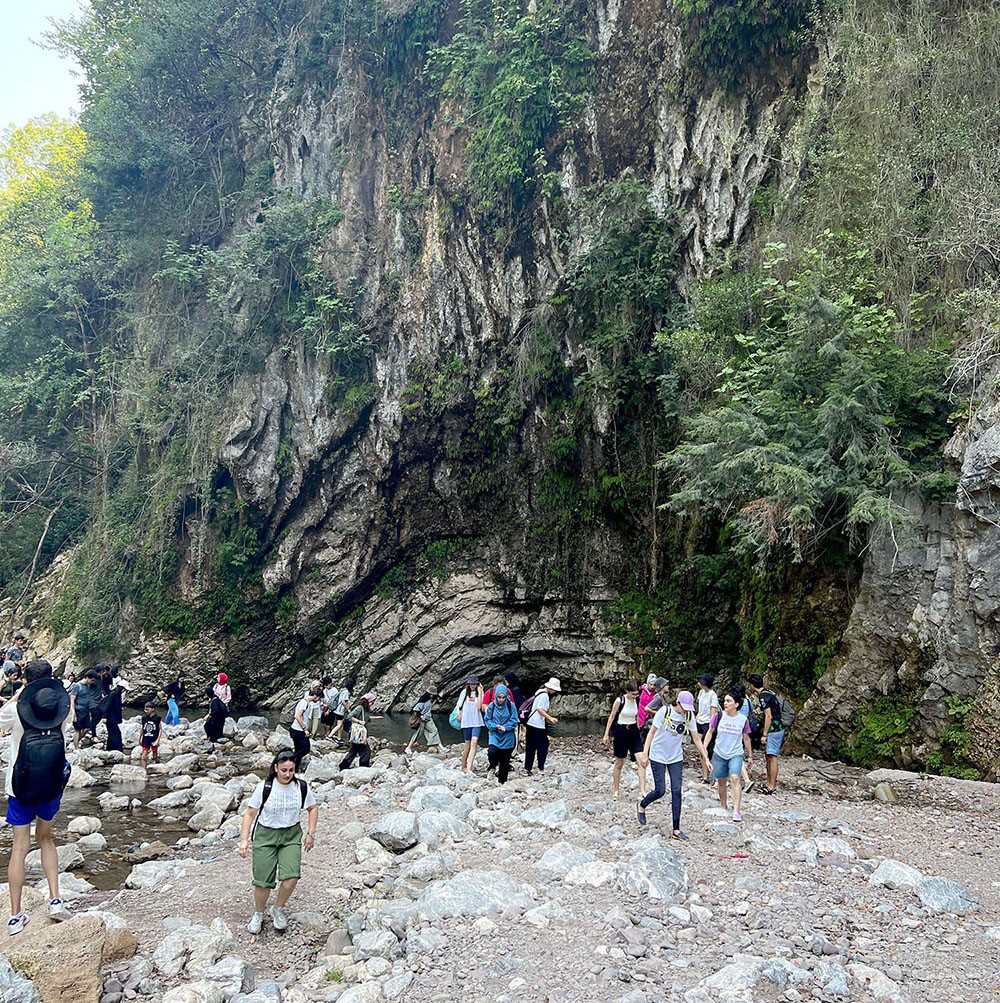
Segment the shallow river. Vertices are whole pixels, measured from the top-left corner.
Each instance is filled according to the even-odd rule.
[[[87,770],[98,782],[92,787],[66,790],[55,824],[57,846],[66,842],[66,827],[72,818],[83,815],[99,817],[103,824],[101,831],[109,843],[103,851],[85,854],[85,865],[73,871],[102,890],[119,888],[132,867],[125,859],[126,852],[137,844],[158,839],[169,846],[182,836],[195,836],[184,820],[167,824],[158,813],[146,806],[148,802],[168,792],[167,777],[151,774],[144,783],[109,783],[110,767],[94,767]],[[370,721],[369,732],[380,744],[400,749],[408,742],[412,734],[408,726],[408,715],[397,714]],[[235,770],[234,776],[250,770],[252,756],[240,747],[221,745],[214,758],[206,760],[202,768],[191,774],[196,777],[203,776],[216,769]],[[603,722],[586,719],[561,720],[552,730],[553,736],[577,737],[601,733]],[[141,800],[142,807],[126,811],[103,811],[97,797],[107,790]],[[12,837],[12,829],[5,822],[0,827],[0,881],[7,881],[7,864]],[[446,746],[457,745],[462,742],[461,733],[451,728],[446,715],[434,715],[441,737]],[[196,708],[181,709],[181,716],[193,721],[202,714]],[[266,712],[272,728],[277,720],[277,713]],[[236,710],[236,717],[257,712]],[[28,883],[33,884],[39,879],[28,874]],[[219,847],[217,852],[228,852]]]

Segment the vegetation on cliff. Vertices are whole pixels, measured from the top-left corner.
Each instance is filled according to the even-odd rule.
[[[945,501],[954,488],[940,448],[979,390],[980,354],[965,352],[947,377],[956,344],[992,351],[998,282],[996,6],[983,2],[775,3],[771,0],[681,0],[646,14],[681,24],[686,71],[664,89],[689,110],[718,87],[724,105],[785,88],[792,95],[801,167],[774,164],[753,194],[750,235],[692,270],[683,192],[666,193],[656,177],[652,114],[600,106],[607,67],[595,13],[587,3],[453,2],[178,0],[94,1],[55,35],[85,70],[80,124],[46,120],[5,136],[0,153],[0,500],[5,536],[0,587],[23,603],[54,556],[76,545],[49,623],[85,657],[115,653],[142,627],[185,638],[207,629],[294,640],[302,581],[266,591],[261,576],[286,530],[251,500],[218,448],[229,418],[276,353],[307,360],[323,375],[328,412],[362,428],[380,385],[403,285],[420,281],[423,251],[475,231],[496,262],[553,272],[546,295],[472,368],[463,357],[414,357],[400,399],[399,467],[424,452],[443,456],[463,472],[453,508],[423,499],[409,550],[385,543],[357,588],[329,603],[331,619],[372,594],[392,594],[439,562],[421,555],[466,553],[502,519],[521,549],[509,582],[535,595],[582,596],[599,563],[591,544],[599,529],[623,544],[599,571],[618,588],[607,626],[649,668],[767,668],[804,697],[833,656],[872,533],[906,534],[901,489]],[[364,266],[349,276],[332,260],[347,208],[318,186],[276,180],[281,166],[312,151],[288,152],[281,120],[302,103],[321,108],[344,87],[380,144],[379,160],[356,165],[362,149],[326,150],[331,169],[353,165],[373,190],[372,242],[396,227],[403,256],[371,284]],[[646,157],[620,168],[592,136],[593,120],[618,113]],[[853,757],[887,757],[880,707],[859,722]],[[284,427],[276,464],[277,496],[291,503],[295,429]],[[938,768],[964,763],[961,714]],[[632,20],[630,39],[657,29]]]

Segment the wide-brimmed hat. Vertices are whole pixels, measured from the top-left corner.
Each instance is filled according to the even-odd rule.
[[[685,710],[691,712],[694,708],[694,698],[692,693],[685,690],[678,693],[676,702]]]
[[[561,692],[561,685],[559,681],[556,677],[551,677],[543,686],[544,689],[550,689],[556,692]]]
[[[702,673],[697,678],[697,682],[702,685],[710,687],[714,684],[715,679],[714,675],[707,673]]]
[[[68,692],[60,681],[50,677],[43,677],[26,686],[18,698],[17,707],[20,718],[23,723],[35,728],[44,729],[59,727],[69,714],[70,698]]]

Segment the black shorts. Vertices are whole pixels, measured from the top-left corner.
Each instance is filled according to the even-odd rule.
[[[636,754],[642,751],[643,745],[643,739],[637,724],[625,725],[616,724],[613,729],[613,751],[615,759],[623,759],[627,756],[634,758]]]

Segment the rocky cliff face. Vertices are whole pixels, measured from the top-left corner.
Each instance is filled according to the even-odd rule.
[[[268,589],[291,588],[298,602],[297,637],[276,663],[295,689],[312,676],[356,674],[362,688],[378,684],[392,703],[404,703],[428,682],[447,688],[472,670],[487,677],[498,668],[516,668],[532,683],[552,673],[572,681],[565,706],[580,712],[597,710],[633,661],[607,637],[600,611],[622,579],[620,556],[627,544],[610,525],[590,530],[563,584],[538,584],[531,565],[559,560],[550,550],[533,557],[530,537],[539,463],[553,434],[547,414],[530,406],[504,446],[472,461],[470,401],[502,396],[497,360],[529,337],[532,318],[557,289],[575,249],[562,246],[542,205],[526,222],[526,231],[501,238],[472,223],[462,208],[464,165],[453,109],[425,103],[409,122],[393,121],[360,66],[339,53],[334,89],[289,99],[291,84],[277,81],[273,109],[276,182],[336,201],[344,216],[327,243],[325,265],[343,284],[364,288],[362,323],[371,326],[375,348],[370,399],[355,409],[331,406],[325,365],[306,353],[274,352],[261,378],[249,378],[233,397],[241,402],[219,451],[242,495],[263,512],[275,547],[263,577]],[[580,127],[565,141],[562,157],[564,195],[572,202],[586,186],[626,176],[649,183],[663,210],[679,208],[684,234],[684,274],[696,275],[714,248],[737,245],[745,235],[754,195],[763,183],[788,187],[800,173],[797,127],[808,68],[782,92],[749,93],[735,100],[714,92],[685,97],[678,34],[670,4],[623,3],[600,4],[589,28],[598,50],[594,90]],[[459,537],[466,541],[460,562],[405,588],[371,596],[385,576],[420,555],[428,540]],[[465,387],[446,388],[433,416],[411,414],[413,385],[453,363],[466,375]],[[479,463],[511,494],[501,506],[492,490],[469,493]],[[598,403],[593,414],[592,466],[599,466],[609,422]],[[561,347],[561,365],[579,373],[593,363],[584,349],[567,341]],[[298,638],[312,646],[308,665],[296,670]],[[401,206],[400,191],[421,196]]]

